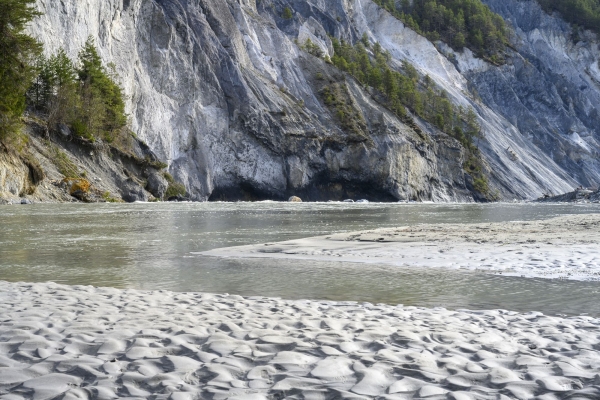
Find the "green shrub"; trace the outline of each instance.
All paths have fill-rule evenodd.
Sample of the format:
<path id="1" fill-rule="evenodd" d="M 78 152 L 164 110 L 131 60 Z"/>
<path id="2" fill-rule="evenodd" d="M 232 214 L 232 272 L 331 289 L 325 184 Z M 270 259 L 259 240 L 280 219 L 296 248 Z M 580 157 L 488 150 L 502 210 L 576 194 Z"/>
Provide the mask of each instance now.
<path id="1" fill-rule="evenodd" d="M 474 178 L 473 185 L 475 190 L 480 193 L 485 195 L 489 192 L 489 188 L 487 179 L 483 176 L 479 176 L 479 177 Z"/>
<path id="2" fill-rule="evenodd" d="M 177 196 L 185 197 L 186 193 L 186 190 L 184 185 L 180 183 L 176 182 L 174 182 L 169 184 L 168 188 L 165 194 L 165 198 L 168 199 L 172 197 L 179 197 Z"/>
<path id="3" fill-rule="evenodd" d="M 473 186 L 476 191 L 484 196 L 495 197 L 491 196 L 488 182 L 487 178 L 483 172 L 482 163 L 479 152 L 479 150 L 475 150 L 470 153 L 469 157 L 462 168 L 473 178 Z"/>
<path id="4" fill-rule="evenodd" d="M 163 175 L 167 182 L 171 184 L 175 182 L 174 177 L 173 179 L 172 175 L 167 172 L 164 172 Z"/>
<path id="5" fill-rule="evenodd" d="M 313 43 L 311 39 L 307 39 L 301 48 L 310 54 L 316 57 L 321 58 L 324 56 L 324 52 L 322 50 L 317 44 Z"/>
<path id="6" fill-rule="evenodd" d="M 169 184 L 166 192 L 164 198 L 167 199 L 178 196 L 185 197 L 187 193 L 184 185 L 178 182 L 176 182 L 172 175 L 167 172 L 164 172 L 163 175 Z"/>
<path id="7" fill-rule="evenodd" d="M 51 148 L 50 149 L 52 157 L 51 159 L 59 172 L 66 178 L 78 178 L 80 175 L 78 167 L 74 164 L 68 156 L 55 145 L 51 144 Z"/>
<path id="8" fill-rule="evenodd" d="M 282 16 L 283 18 L 288 20 L 293 18 L 293 12 L 290 7 L 285 7 L 284 12 L 283 10 Z"/>
<path id="9" fill-rule="evenodd" d="M 111 203 L 119 203 L 123 202 L 122 200 L 115 198 L 111 196 L 110 192 L 107 191 L 102 194 L 102 197 L 106 202 Z"/>
<path id="10" fill-rule="evenodd" d="M 332 112 L 336 118 L 340 127 L 345 131 L 363 139 L 368 137 L 366 122 L 362 113 L 354 103 L 346 85 L 343 83 L 335 83 L 322 89 L 320 93 L 324 103 Z"/>
<path id="11" fill-rule="evenodd" d="M 91 141 L 94 141 L 94 136 L 89 132 L 87 124 L 80 120 L 75 120 L 71 122 L 71 127 L 74 134 L 80 137 L 87 139 Z"/>

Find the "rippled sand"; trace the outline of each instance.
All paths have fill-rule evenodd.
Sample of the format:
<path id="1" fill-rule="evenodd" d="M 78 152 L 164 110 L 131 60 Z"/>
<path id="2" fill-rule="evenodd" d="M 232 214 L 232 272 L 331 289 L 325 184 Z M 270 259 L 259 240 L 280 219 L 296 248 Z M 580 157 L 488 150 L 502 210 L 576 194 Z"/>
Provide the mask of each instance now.
<path id="1" fill-rule="evenodd" d="M 283 242 L 216 249 L 199 254 L 221 257 L 246 257 L 310 259 L 385 264 L 412 267 L 437 267 L 483 271 L 514 276 L 552 278 L 595 281 L 600 279 L 600 214 L 562 216 L 551 220 L 476 224 L 426 224 L 408 227 L 389 228 L 316 237 Z"/>
<path id="2" fill-rule="evenodd" d="M 107 289 L 53 284 L 17 284 L 0 282 L 0 394 L 3 399 L 83 399 L 87 398 L 218 399 L 332 398 L 441 399 L 513 399 L 600 398 L 600 320 L 588 317 L 560 318 L 534 313 L 522 314 L 506 311 L 454 311 L 397 306 L 309 301 L 290 301 L 267 298 L 243 298 L 239 296 Z"/>

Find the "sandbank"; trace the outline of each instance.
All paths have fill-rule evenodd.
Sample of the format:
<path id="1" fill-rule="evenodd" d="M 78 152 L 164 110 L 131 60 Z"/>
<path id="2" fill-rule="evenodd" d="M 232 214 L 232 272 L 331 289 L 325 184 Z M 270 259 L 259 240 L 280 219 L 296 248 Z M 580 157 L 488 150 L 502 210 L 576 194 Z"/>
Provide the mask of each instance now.
<path id="1" fill-rule="evenodd" d="M 562 216 L 551 219 L 538 221 L 467 224 L 427 224 L 344 233 L 273 243 L 223 248 L 197 253 L 208 256 L 246 258 L 253 257 L 325 260 L 422 268 L 446 268 L 471 271 L 480 271 L 519 277 L 566 279 L 592 281 L 600 281 L 600 214 Z"/>

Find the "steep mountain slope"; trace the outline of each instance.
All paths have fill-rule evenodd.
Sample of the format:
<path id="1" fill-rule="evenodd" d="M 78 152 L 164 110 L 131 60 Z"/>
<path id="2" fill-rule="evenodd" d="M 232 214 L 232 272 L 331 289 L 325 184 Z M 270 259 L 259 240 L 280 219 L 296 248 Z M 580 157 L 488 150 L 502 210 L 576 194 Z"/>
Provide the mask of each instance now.
<path id="1" fill-rule="evenodd" d="M 509 64 L 501 68 L 491 68 L 479 70 L 470 70 L 466 67 L 464 72 L 486 104 L 515 125 L 524 137 L 550 157 L 571 176 L 584 186 L 598 186 L 600 182 L 600 46 L 597 36 L 587 32 L 575 41 L 576 35 L 568 24 L 561 20 L 558 15 L 550 16 L 544 13 L 536 2 L 530 1 L 525 2 L 494 0 L 485 0 L 491 9 L 501 15 L 515 27 L 517 53 L 513 54 Z"/>
<path id="2" fill-rule="evenodd" d="M 421 121 L 409 127 L 379 103 L 371 92 L 323 61 L 302 51 L 297 44 L 309 38 L 332 56 L 329 35 L 353 42 L 365 34 L 391 52 L 393 65 L 407 59 L 424 75 L 429 75 L 456 104 L 475 107 L 485 134 L 479 144 L 489 169 L 491 193 L 505 199 L 537 197 L 547 191 L 564 192 L 581 183 L 596 184 L 599 180 L 597 132 L 592 129 L 598 117 L 600 89 L 598 68 L 588 63 L 598 57 L 597 42 L 572 45 L 568 26 L 542 13 L 533 1 L 488 1 L 491 7 L 516 25 L 517 46 L 506 65 L 499 68 L 473 58 L 469 52 L 453 55 L 443 44 L 434 45 L 408 28 L 369 0 L 222 0 L 67 0 L 57 5 L 46 0 L 38 0 L 43 15 L 31 29 L 51 53 L 63 45 L 72 57 L 90 34 L 96 38 L 105 63 L 114 62 L 129 101 L 132 128 L 169 166 L 170 173 L 186 184 L 193 199 L 284 198 L 294 193 L 313 200 L 361 197 L 383 200 L 411 199 L 445 201 L 484 199 L 473 189 L 472 178 L 464 172 L 465 153 L 458 142 Z M 340 88 L 359 125 L 356 131 L 341 130 L 335 113 L 324 104 L 321 91 L 330 84 Z M 581 78 L 574 71 L 585 64 L 590 72 Z M 516 18 L 530 10 L 539 18 Z M 286 6 L 293 10 L 292 18 L 282 18 Z M 586 81 L 588 93 L 577 93 Z M 557 91 L 564 86 L 569 93 Z"/>

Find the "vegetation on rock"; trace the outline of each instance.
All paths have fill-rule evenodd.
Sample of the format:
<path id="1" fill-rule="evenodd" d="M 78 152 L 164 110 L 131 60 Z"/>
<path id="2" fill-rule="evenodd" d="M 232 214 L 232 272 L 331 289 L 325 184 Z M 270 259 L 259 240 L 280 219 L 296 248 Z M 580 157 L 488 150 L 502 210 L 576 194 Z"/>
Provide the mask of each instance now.
<path id="1" fill-rule="evenodd" d="M 75 178 L 80 175 L 78 167 L 71 160 L 68 156 L 55 145 L 48 141 L 47 143 L 51 152 L 53 162 L 59 172 L 66 178 Z"/>
<path id="2" fill-rule="evenodd" d="M 548 12 L 559 12 L 562 17 L 567 21 L 573 24 L 593 31 L 600 34 L 600 0 L 538 0 L 541 6 Z"/>
<path id="3" fill-rule="evenodd" d="M 349 73 L 364 85 L 374 88 L 384 97 L 385 105 L 399 117 L 406 122 L 410 122 L 406 111 L 406 107 L 422 119 L 431 123 L 447 134 L 456 138 L 467 148 L 472 148 L 474 139 L 479 135 L 481 130 L 477 122 L 476 115 L 472 109 L 466 110 L 461 107 L 457 107 L 450 101 L 446 92 L 436 86 L 428 76 L 421 78 L 414 67 L 405 61 L 402 72 L 394 70 L 389 65 L 390 55 L 383 51 L 379 43 L 373 44 L 370 55 L 362 41 L 353 46 L 345 42 L 332 39 L 335 52 L 332 63 L 341 70 Z"/>
<path id="4" fill-rule="evenodd" d="M 344 83 L 334 83 L 321 89 L 321 95 L 325 104 L 332 112 L 342 130 L 353 135 L 356 141 L 365 141 L 368 137 L 366 131 L 367 127 L 364 117 L 359 109 L 353 102 L 347 87 Z"/>
<path id="5" fill-rule="evenodd" d="M 407 112 L 407 108 L 415 115 L 430 123 L 443 132 L 459 141 L 467 153 L 467 160 L 463 166 L 466 172 L 473 177 L 475 190 L 485 195 L 490 194 L 479 149 L 475 144 L 475 139 L 481 136 L 481 128 L 477 120 L 477 116 L 473 109 L 466 110 L 462 107 L 453 105 L 445 91 L 437 87 L 428 76 L 421 78 L 415 67 L 405 61 L 400 72 L 390 68 L 390 54 L 382 49 L 379 43 L 371 44 L 365 35 L 355 46 L 333 38 L 334 55 L 331 61 L 337 68 L 350 74 L 362 84 L 371 87 L 380 101 L 406 123 L 413 127 L 417 126 Z M 340 83 L 323 88 L 321 92 L 324 102 L 334 113 L 342 129 L 358 135 L 365 135 L 366 125 L 360 113 L 350 109 L 348 104 L 349 94 L 343 91 Z"/>
<path id="6" fill-rule="evenodd" d="M 118 199 L 111 196 L 110 192 L 107 191 L 102 194 L 102 198 L 105 202 L 110 203 L 122 203 L 123 201 L 122 199 Z"/>
<path id="7" fill-rule="evenodd" d="M 21 118 L 26 106 L 25 94 L 30 85 L 32 80 L 36 73 L 33 61 L 41 51 L 41 45 L 33 38 L 25 33 L 25 28 L 27 24 L 40 14 L 34 8 L 35 0 L 0 0 L 0 133 L 0 140 L 5 146 L 9 143 L 15 143 L 21 140 Z"/>
<path id="8" fill-rule="evenodd" d="M 433 41 L 441 40 L 457 50 L 461 50 L 465 47 L 469 48 L 479 57 L 484 57 L 495 63 L 503 63 L 503 53 L 509 41 L 509 31 L 504 20 L 498 15 L 494 13 L 479 0 L 403 0 L 399 2 L 395 0 L 373 0 L 379 5 L 384 8 L 412 29 Z M 559 2 L 563 0 L 555 0 Z"/>
<path id="9" fill-rule="evenodd" d="M 169 185 L 166 192 L 164 197 L 168 200 L 168 199 L 176 197 L 185 197 L 187 193 L 186 194 L 186 189 L 184 185 L 180 183 L 175 181 L 173 177 L 168 173 L 164 172 L 164 176 L 167 181 Z"/>
<path id="10" fill-rule="evenodd" d="M 110 143 L 120 136 L 128 134 L 126 127 L 127 119 L 125 112 L 125 103 L 121 88 L 115 81 L 116 77 L 102 63 L 92 38 L 89 38 L 79 54 L 78 67 L 73 63 L 62 49 L 48 59 L 41 57 L 38 62 L 37 66 L 39 73 L 29 91 L 29 99 L 34 108 L 47 114 L 49 127 L 53 128 L 61 124 L 69 126 L 75 134 L 93 141 L 100 137 Z"/>
<path id="11" fill-rule="evenodd" d="M 73 195 L 78 192 L 85 194 L 89 192 L 91 188 L 91 183 L 87 180 L 83 178 L 79 178 L 75 179 L 71 178 L 66 178 L 62 181 L 68 186 L 69 192 L 72 196 Z"/>
<path id="12" fill-rule="evenodd" d="M 145 175 L 147 168 L 161 170 L 168 166 L 154 157 L 139 158 L 138 152 L 148 153 L 146 145 L 136 143 L 135 136 L 127 127 L 127 116 L 125 112 L 125 99 L 122 88 L 118 84 L 114 66 L 103 64 L 93 39 L 89 37 L 76 59 L 72 61 L 63 48 L 48 58 L 42 56 L 43 46 L 25 31 L 27 24 L 41 14 L 35 10 L 35 0 L 0 0 L 0 151 L 19 151 L 18 157 L 29 168 L 32 185 L 31 194 L 45 175 L 39 163 L 25 147 L 30 139 L 23 132 L 26 123 L 29 132 L 44 134 L 48 157 L 64 177 L 62 188 L 81 201 L 115 200 L 111 197 L 107 198 L 86 179 L 86 171 L 82 172 L 66 153 L 53 143 L 49 135 L 52 131 L 59 133 L 57 140 L 74 140 L 88 150 L 90 142 L 101 140 L 110 146 L 94 146 L 102 151 L 108 149 L 110 155 L 135 164 Z M 186 192 L 185 186 L 172 180 L 169 187 L 171 195 L 184 196 Z"/>
<path id="13" fill-rule="evenodd" d="M 316 44 L 311 41 L 313 40 L 307 39 L 303 45 L 301 46 L 303 50 L 316 57 L 323 58 L 324 54 L 321 48 Z"/>
<path id="14" fill-rule="evenodd" d="M 293 17 L 293 12 L 290 7 L 285 7 L 284 12 L 283 10 L 282 17 L 285 19 L 292 19 Z"/>

